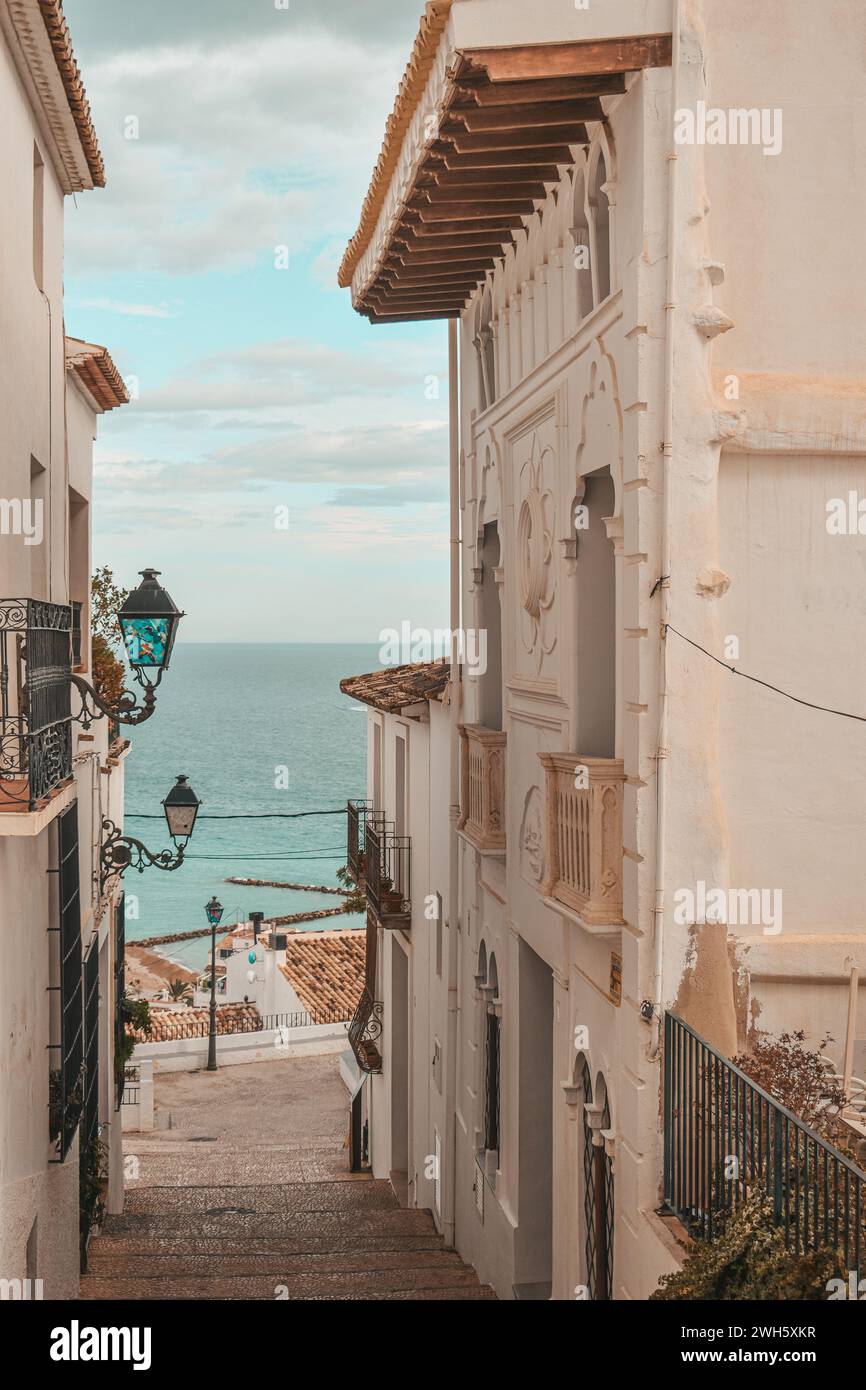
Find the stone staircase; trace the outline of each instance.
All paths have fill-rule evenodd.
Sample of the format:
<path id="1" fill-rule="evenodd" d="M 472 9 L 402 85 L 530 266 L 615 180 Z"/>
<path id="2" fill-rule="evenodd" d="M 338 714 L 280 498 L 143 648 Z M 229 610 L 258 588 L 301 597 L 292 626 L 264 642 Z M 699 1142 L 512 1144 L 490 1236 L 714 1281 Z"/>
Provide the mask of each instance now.
<path id="1" fill-rule="evenodd" d="M 490 1300 L 496 1296 L 437 1234 L 430 1212 L 401 1208 L 388 1182 L 349 1173 L 345 1149 L 325 1145 L 255 1146 L 169 1132 L 162 1136 L 126 1135 L 125 1149 L 136 1158 L 138 1181 L 128 1182 L 123 1215 L 108 1216 L 100 1233 L 92 1239 L 80 1296 L 85 1299 L 196 1300 L 200 1299 L 311 1300 Z"/>

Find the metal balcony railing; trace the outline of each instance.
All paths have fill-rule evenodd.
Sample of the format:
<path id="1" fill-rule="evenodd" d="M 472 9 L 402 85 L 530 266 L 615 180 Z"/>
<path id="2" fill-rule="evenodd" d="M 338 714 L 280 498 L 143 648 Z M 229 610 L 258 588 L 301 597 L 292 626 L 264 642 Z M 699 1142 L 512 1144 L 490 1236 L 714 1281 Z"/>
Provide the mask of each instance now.
<path id="1" fill-rule="evenodd" d="M 347 801 L 347 867 L 356 884 L 362 884 L 364 880 L 365 842 L 365 827 L 367 814 L 372 812 L 372 802 L 368 800 L 351 800 Z"/>
<path id="2" fill-rule="evenodd" d="M 505 813 L 506 734 L 480 725 L 461 725 L 461 812 L 459 826 L 479 850 L 495 853 L 504 852 L 506 844 Z"/>
<path id="3" fill-rule="evenodd" d="M 379 1043 L 383 1028 L 382 1020 L 383 1004 L 376 1000 L 377 953 L 379 922 L 371 909 L 367 915 L 366 931 L 365 984 L 348 1030 L 349 1041 L 360 1070 L 366 1073 L 378 1073 L 382 1067 L 382 1058 Z"/>
<path id="4" fill-rule="evenodd" d="M 723 1219 L 760 1187 L 769 1195 L 776 1223 L 784 1227 L 786 1245 L 797 1254 L 826 1246 L 841 1251 L 845 1272 L 854 1270 L 857 1280 L 866 1268 L 866 1174 L 713 1048 L 675 1014 L 665 1014 L 664 1081 L 664 1201 L 697 1239 L 712 1239 Z"/>
<path id="5" fill-rule="evenodd" d="M 0 812 L 12 810 L 37 810 L 41 801 L 72 777 L 71 667 L 72 663 L 72 607 L 32 599 L 0 599 Z"/>
<path id="6" fill-rule="evenodd" d="M 380 813 L 368 813 L 365 829 L 365 876 L 368 906 L 382 927 L 408 927 L 410 915 L 410 837 L 395 835 L 391 822 L 386 822 Z"/>

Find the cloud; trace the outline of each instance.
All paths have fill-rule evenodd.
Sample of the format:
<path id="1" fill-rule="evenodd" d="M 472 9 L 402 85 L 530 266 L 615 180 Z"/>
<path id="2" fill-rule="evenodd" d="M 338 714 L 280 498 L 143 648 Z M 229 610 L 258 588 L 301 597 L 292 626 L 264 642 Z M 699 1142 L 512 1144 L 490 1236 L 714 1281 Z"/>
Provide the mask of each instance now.
<path id="1" fill-rule="evenodd" d="M 83 198 L 67 223 L 68 252 L 78 271 L 116 269 L 184 274 L 272 261 L 275 246 L 287 246 L 292 256 L 331 238 L 330 260 L 355 229 L 352 223 L 364 194 L 406 51 L 382 45 L 381 24 L 341 23 L 332 3 L 320 23 L 250 22 L 239 31 L 212 23 L 210 0 L 206 12 L 202 3 L 174 6 L 196 12 L 196 25 L 156 22 L 125 48 L 119 6 L 113 7 L 108 27 L 115 40 L 110 50 L 96 44 L 92 59 L 81 58 L 107 168 L 106 192 Z M 317 276 L 326 264 L 317 259 Z"/>
<path id="2" fill-rule="evenodd" d="M 92 56 L 114 50 L 120 46 L 143 49 L 155 43 L 171 45 L 199 41 L 207 34 L 221 41 L 238 41 L 253 35 L 277 36 L 288 30 L 295 35 L 326 28 L 364 40 L 370 44 L 393 42 L 406 52 L 414 37 L 424 1 L 387 0 L 288 0 L 288 5 L 271 0 L 150 0 L 145 7 L 118 4 L 116 0 L 64 0 L 64 9 L 80 65 L 85 69 Z"/>
<path id="3" fill-rule="evenodd" d="M 174 317 L 172 311 L 160 305 L 140 304 L 133 304 L 102 297 L 95 298 L 74 298 L 66 301 L 67 307 L 92 309 L 136 317 L 145 317 L 163 319 Z"/>

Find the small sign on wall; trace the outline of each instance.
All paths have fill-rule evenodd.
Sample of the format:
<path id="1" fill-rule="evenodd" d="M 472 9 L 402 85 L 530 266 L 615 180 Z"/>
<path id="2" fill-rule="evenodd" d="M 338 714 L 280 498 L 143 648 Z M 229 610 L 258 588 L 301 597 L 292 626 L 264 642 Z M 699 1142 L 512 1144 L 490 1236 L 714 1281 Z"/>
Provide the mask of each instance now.
<path id="1" fill-rule="evenodd" d="M 620 1007 L 622 996 L 622 958 L 615 952 L 611 952 L 609 986 L 609 999 L 616 1007 Z"/>

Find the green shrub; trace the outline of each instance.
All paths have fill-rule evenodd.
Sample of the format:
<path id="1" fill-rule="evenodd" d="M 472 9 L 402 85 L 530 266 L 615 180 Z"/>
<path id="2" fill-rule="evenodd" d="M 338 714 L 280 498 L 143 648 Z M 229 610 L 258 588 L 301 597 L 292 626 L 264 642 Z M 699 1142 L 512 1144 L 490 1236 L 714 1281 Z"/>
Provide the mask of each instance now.
<path id="1" fill-rule="evenodd" d="M 756 1191 L 727 1221 L 714 1240 L 696 1243 L 681 1268 L 674 1273 L 662 1277 L 659 1287 L 651 1296 L 652 1300 L 717 1301 L 813 1301 L 827 1299 L 829 1280 L 839 1277 L 844 1267 L 844 1257 L 840 1251 L 824 1248 L 797 1255 L 785 1246 L 784 1227 L 774 1223 L 772 1206 L 764 1192 Z"/>

